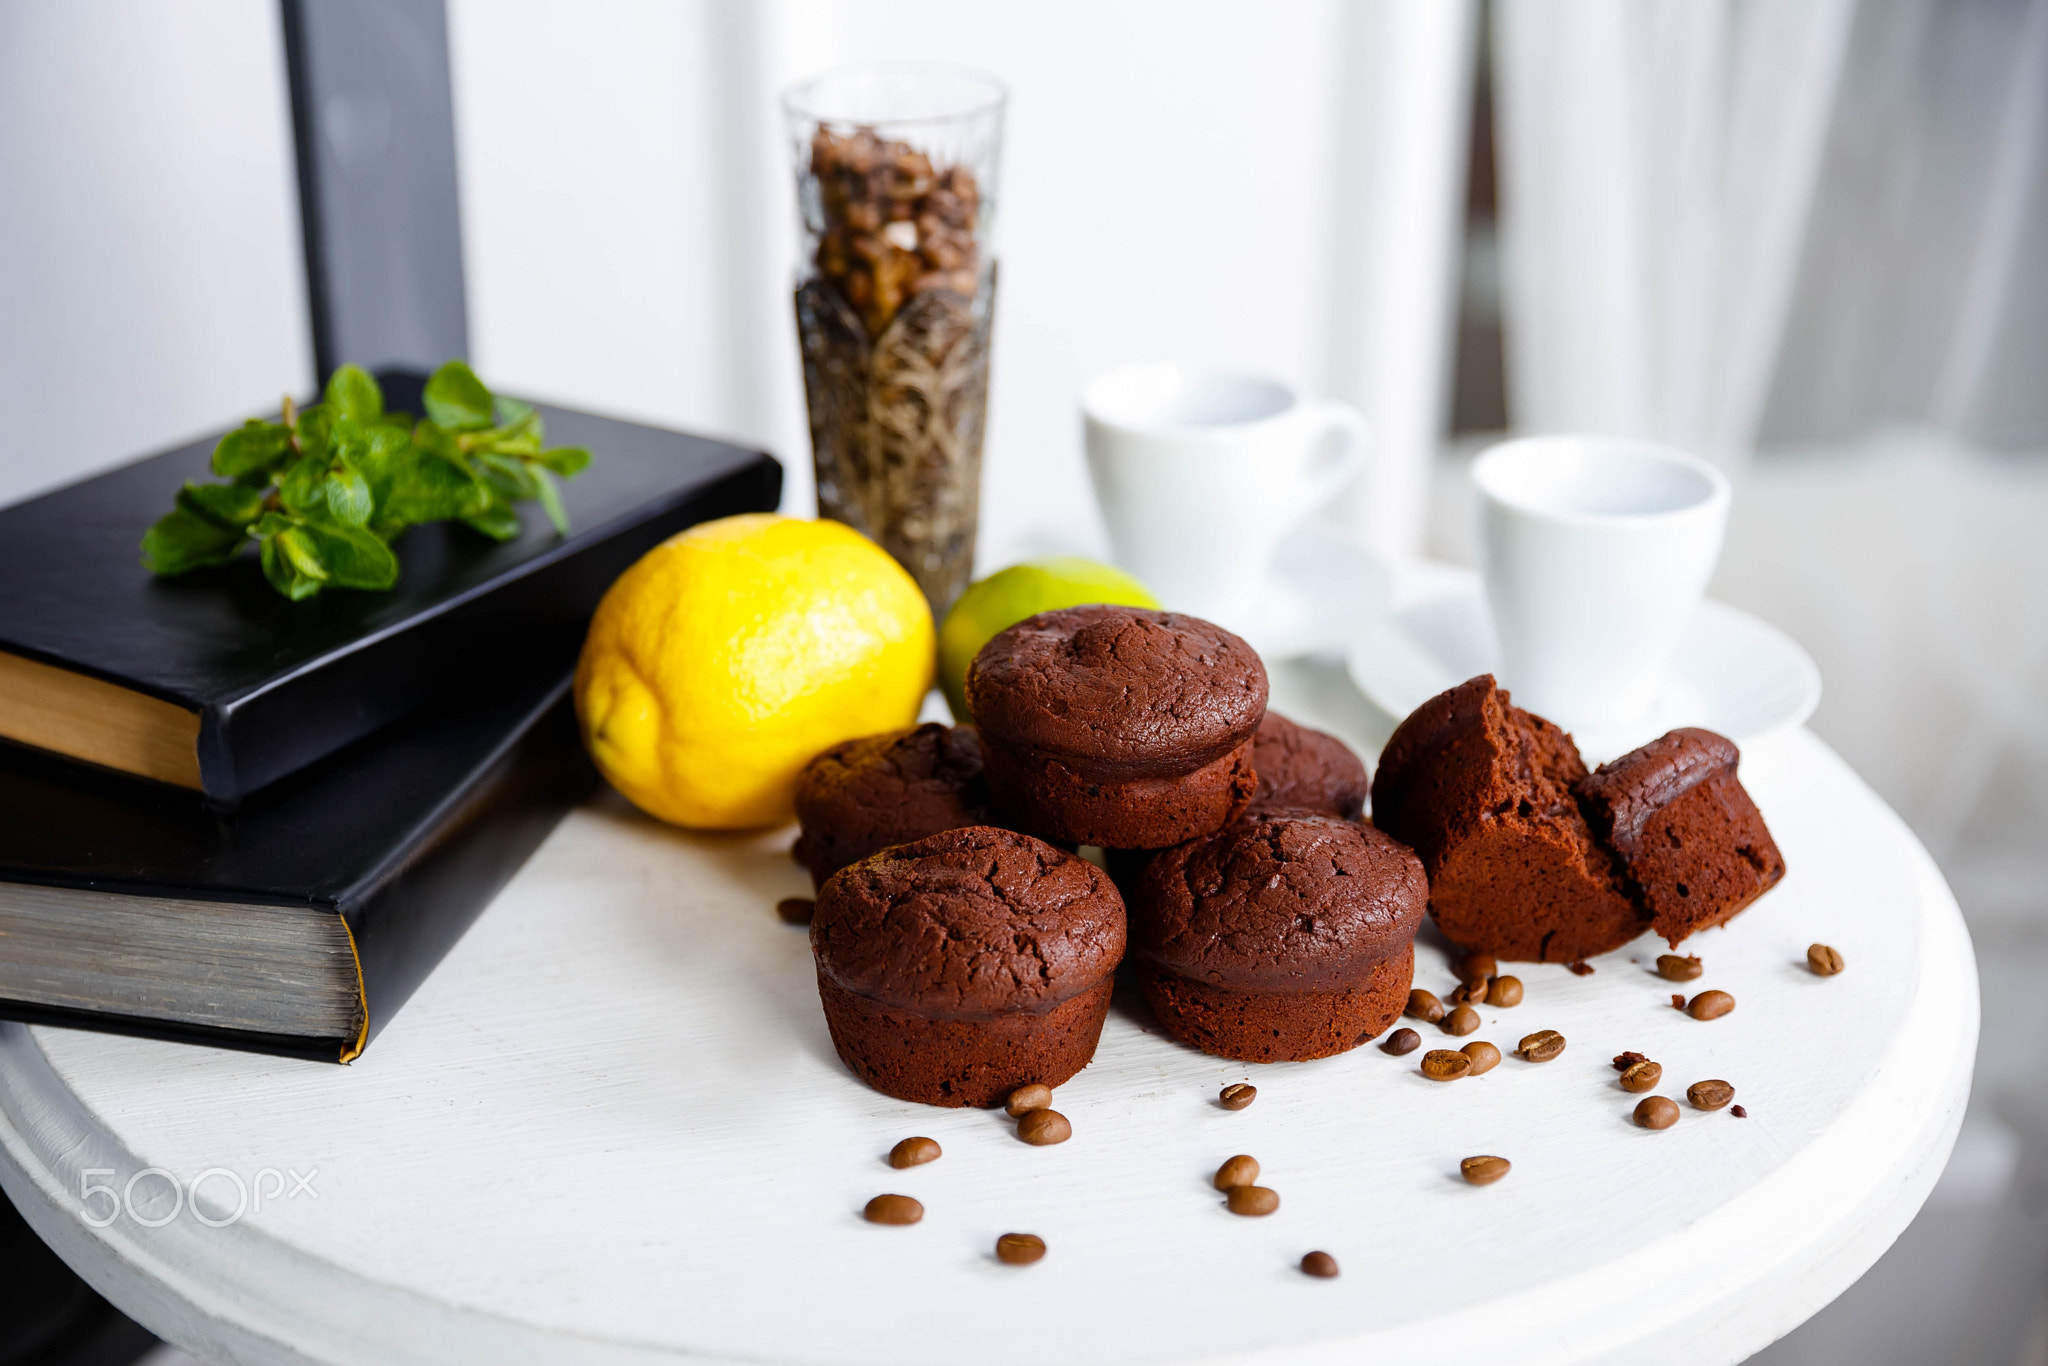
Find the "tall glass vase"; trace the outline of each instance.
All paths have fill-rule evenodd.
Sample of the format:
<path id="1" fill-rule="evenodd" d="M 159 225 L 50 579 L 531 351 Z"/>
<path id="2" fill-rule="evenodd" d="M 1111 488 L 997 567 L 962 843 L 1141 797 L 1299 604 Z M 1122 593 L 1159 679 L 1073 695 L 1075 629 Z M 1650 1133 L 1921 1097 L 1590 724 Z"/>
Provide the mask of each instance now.
<path id="1" fill-rule="evenodd" d="M 879 543 L 909 570 L 941 617 L 969 581 L 976 537 L 996 269 L 992 235 L 1005 91 L 993 78 L 953 67 L 879 63 L 832 72 L 788 91 L 782 100 L 795 153 L 802 238 L 795 297 L 820 514 L 849 524 Z"/>

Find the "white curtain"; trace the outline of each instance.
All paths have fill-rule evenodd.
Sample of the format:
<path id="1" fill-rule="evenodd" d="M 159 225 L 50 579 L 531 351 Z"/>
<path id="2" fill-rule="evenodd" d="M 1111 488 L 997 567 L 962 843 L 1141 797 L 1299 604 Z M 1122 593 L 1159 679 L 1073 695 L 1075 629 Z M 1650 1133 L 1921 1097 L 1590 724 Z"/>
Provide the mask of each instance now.
<path id="1" fill-rule="evenodd" d="M 1601 431 L 1669 441 L 1731 464 L 1739 462 L 1755 437 L 1787 311 L 1853 9 L 1852 0 L 1498 0 L 1494 27 L 1505 340 L 1511 420 L 1518 429 Z"/>

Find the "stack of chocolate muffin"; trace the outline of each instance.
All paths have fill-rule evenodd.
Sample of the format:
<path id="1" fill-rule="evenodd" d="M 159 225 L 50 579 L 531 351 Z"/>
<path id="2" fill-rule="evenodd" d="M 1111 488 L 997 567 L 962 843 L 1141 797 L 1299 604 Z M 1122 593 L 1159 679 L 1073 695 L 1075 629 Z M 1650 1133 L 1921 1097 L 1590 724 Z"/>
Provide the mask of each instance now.
<path id="1" fill-rule="evenodd" d="M 1412 986 L 1414 937 L 1426 908 L 1461 947 L 1501 958 L 1572 960 L 1617 946 L 1650 924 L 1674 939 L 1731 916 L 1782 875 L 1783 863 L 1734 775 L 1734 746 L 1709 732 L 1677 731 L 1590 776 L 1564 733 L 1518 709 L 1485 677 L 1431 700 L 1402 726 L 1382 759 L 1378 829 L 1360 818 L 1369 791 L 1364 765 L 1339 741 L 1268 712 L 1266 671 L 1244 640 L 1200 618 L 1118 605 L 1043 612 L 995 636 L 974 660 L 966 683 L 976 727 L 932 725 L 848 742 L 817 756 L 799 780 L 797 856 L 819 887 L 811 933 L 822 1001 L 835 1046 L 853 1072 L 891 1096 L 943 1105 L 993 1105 L 1022 1083 L 1061 1084 L 1091 1060 L 1128 942 L 1143 994 L 1167 1033 L 1210 1054 L 1250 1061 L 1309 1060 L 1356 1048 L 1396 1022 Z M 1075 855 L 1081 845 L 1105 850 L 1104 868 Z"/>

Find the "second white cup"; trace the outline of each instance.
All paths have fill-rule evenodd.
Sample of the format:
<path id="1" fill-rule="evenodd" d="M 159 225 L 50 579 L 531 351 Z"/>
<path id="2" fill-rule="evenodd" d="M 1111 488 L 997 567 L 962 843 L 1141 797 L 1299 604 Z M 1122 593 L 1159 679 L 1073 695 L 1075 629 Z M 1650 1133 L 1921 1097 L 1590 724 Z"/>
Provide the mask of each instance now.
<path id="1" fill-rule="evenodd" d="M 1091 476 L 1116 560 L 1143 581 L 1170 608 L 1228 622 L 1256 597 L 1282 537 L 1356 477 L 1369 455 L 1368 432 L 1358 410 L 1337 402 L 1307 402 L 1278 381 L 1237 373 L 1191 373 L 1172 365 L 1127 365 L 1090 382 L 1083 396 L 1085 438 Z"/>
<path id="2" fill-rule="evenodd" d="M 1646 715 L 1665 682 L 1678 643 L 1702 597 L 1720 553 L 1731 499 L 1727 477 L 1701 457 L 1652 443 L 1605 437 L 1551 436 L 1511 441 L 1492 447 L 1476 461 L 1472 476 L 1478 496 L 1478 552 L 1487 600 L 1499 645 L 1502 683 L 1513 691 L 1517 703 L 1571 730 L 1594 731 L 1626 726 Z"/>

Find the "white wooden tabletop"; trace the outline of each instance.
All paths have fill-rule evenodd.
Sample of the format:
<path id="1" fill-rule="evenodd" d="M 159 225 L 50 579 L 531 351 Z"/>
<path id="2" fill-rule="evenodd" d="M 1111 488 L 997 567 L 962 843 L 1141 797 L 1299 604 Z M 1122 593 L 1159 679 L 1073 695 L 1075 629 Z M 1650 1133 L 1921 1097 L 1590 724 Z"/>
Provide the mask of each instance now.
<path id="1" fill-rule="evenodd" d="M 1734 924 L 1687 944 L 1739 1008 L 1710 1023 L 1671 1010 L 1649 938 L 1597 961 L 1594 976 L 1530 965 L 1524 1005 L 1483 1011 L 1481 1037 L 1507 1049 L 1538 1028 L 1566 1034 L 1565 1056 L 1444 1085 L 1370 1046 L 1324 1062 L 1247 1066 L 1202 1056 L 1156 1033 L 1140 1001 L 1118 1000 L 1095 1062 L 1057 1095 L 1076 1132 L 1063 1147 L 1026 1147 L 999 1112 L 933 1110 L 876 1095 L 842 1069 L 823 1028 L 805 935 L 774 917 L 776 899 L 808 890 L 785 852 L 792 834 L 707 838 L 663 827 L 609 797 L 573 813 L 363 1058 L 349 1069 L 62 1030 L 0 1026 L 0 1183 L 38 1229 L 109 1300 L 200 1356 L 240 1362 L 642 1362 L 939 1363 L 1360 1362 L 1473 1348 L 1520 1362 L 1737 1362 L 1802 1321 L 1860 1275 L 1914 1215 L 1944 1165 L 1965 1105 L 1978 1022 L 1975 966 L 1956 904 L 1907 828 L 1819 741 L 1803 730 L 1751 747 L 1741 768 L 1790 864 L 1786 882 Z M 1667 1096 L 1707 1077 L 1732 1081 L 1749 1117 L 1691 1111 L 1660 1134 L 1634 1128 L 1608 1059 L 1631 1048 L 1663 1062 Z M 1278 670 L 1277 707 L 1374 740 L 1332 665 Z M 1255 1154 L 1284 1204 L 1266 1220 L 1228 1215 L 1207 1177 L 1236 1152 Z M 862 1203 L 889 1190 L 917 1196 L 928 1212 L 915 1228 L 863 1224 Z M 995 1263 L 993 1240 L 1007 1230 L 1041 1234 L 1051 1251 L 1029 1268 Z M 938 1139 L 943 1159 L 903 1173 L 884 1163 L 891 1143 L 915 1133 Z M 1498 1186 L 1466 1187 L 1457 1161 L 1486 1152 L 1515 1163 Z M 1417 983 L 1449 988 L 1441 941 L 1424 936 Z M 1803 966 L 1813 940 L 1840 948 L 1848 970 L 1821 980 Z M 1334 1253 L 1344 1274 L 1314 1281 L 1294 1268 L 1311 1248 Z M 1260 1096 L 1241 1113 L 1214 1104 L 1221 1084 L 1251 1079 Z M 266 1197 L 235 1219 L 237 1180 Z M 150 1166 L 200 1189 L 196 1206 Z"/>

